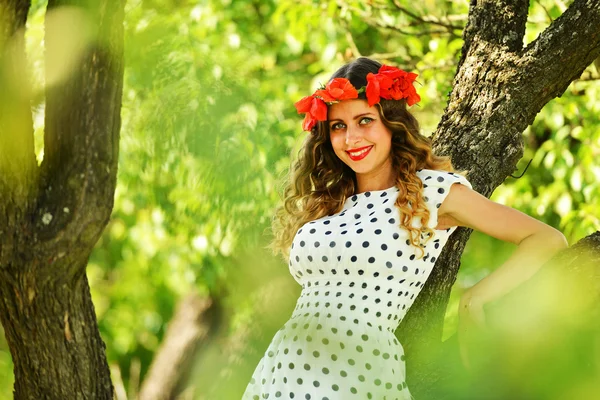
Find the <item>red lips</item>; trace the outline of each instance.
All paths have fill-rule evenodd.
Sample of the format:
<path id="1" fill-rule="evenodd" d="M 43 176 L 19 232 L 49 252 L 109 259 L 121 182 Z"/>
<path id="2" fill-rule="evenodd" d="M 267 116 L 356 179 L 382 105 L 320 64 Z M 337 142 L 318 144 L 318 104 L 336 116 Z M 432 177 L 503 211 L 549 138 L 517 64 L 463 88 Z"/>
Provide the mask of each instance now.
<path id="1" fill-rule="evenodd" d="M 361 154 L 357 156 L 353 156 L 349 151 L 346 151 L 351 159 L 354 161 L 358 161 L 361 160 L 367 156 L 370 152 L 373 146 L 372 145 L 370 146 L 365 146 L 360 148 L 354 149 L 351 151 L 354 153 L 368 148 L 368 150 Z"/>

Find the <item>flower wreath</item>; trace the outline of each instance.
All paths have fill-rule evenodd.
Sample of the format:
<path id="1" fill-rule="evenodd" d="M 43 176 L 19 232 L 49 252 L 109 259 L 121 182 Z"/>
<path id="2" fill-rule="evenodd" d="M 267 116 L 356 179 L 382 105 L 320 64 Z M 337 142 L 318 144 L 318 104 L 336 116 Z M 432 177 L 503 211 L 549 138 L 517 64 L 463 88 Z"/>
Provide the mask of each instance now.
<path id="1" fill-rule="evenodd" d="M 366 95 L 369 106 L 379 103 L 380 98 L 399 100 L 405 98 L 409 107 L 421 100 L 414 87 L 413 83 L 418 75 L 392 66 L 382 65 L 377 74 L 369 73 L 367 77 L 367 85 L 357 90 L 347 78 L 334 78 L 327 85 L 316 90 L 311 96 L 306 96 L 294 104 L 299 114 L 306 113 L 302 126 L 304 131 L 311 131 L 318 121 L 327 121 L 327 104 L 333 104 L 343 100 L 358 98 L 358 94 L 366 91 Z"/>

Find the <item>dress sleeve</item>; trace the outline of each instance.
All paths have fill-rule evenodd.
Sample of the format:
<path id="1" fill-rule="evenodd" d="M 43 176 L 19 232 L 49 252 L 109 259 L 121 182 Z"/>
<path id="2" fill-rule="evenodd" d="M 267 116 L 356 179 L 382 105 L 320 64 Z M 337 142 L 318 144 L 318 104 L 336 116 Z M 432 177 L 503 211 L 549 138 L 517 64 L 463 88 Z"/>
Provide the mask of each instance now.
<path id="1" fill-rule="evenodd" d="M 463 176 L 457 173 L 444 171 L 432 170 L 422 170 L 421 178 L 423 182 L 423 192 L 424 198 L 428 206 L 430 212 L 430 216 L 428 226 L 433 229 L 437 226 L 438 218 L 438 210 L 446 197 L 449 193 L 451 187 L 454 183 L 463 184 L 472 190 L 472 186 L 468 180 Z"/>

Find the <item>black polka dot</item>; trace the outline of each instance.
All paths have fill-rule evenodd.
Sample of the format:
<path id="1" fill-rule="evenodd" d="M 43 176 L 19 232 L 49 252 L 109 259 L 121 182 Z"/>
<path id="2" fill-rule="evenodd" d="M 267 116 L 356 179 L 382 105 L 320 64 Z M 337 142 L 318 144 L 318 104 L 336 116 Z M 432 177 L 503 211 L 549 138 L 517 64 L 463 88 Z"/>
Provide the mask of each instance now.
<path id="1" fill-rule="evenodd" d="M 260 367 L 252 377 L 248 398 L 278 398 L 330 400 L 333 395 L 325 395 L 325 391 L 340 392 L 339 398 L 351 397 L 373 399 L 383 390 L 403 391 L 407 383 L 378 376 L 379 366 L 389 360 L 405 363 L 405 356 L 397 352 L 399 341 L 386 335 L 397 327 L 404 314 L 424 286 L 437 257 L 444 246 L 447 235 L 434 239 L 432 245 L 423 241 L 433 235 L 427 232 L 420 232 L 422 243 L 415 246 L 410 241 L 410 233 L 399 224 L 398 214 L 394 206 L 399 190 L 395 189 L 356 194 L 347 199 L 341 212 L 308 222 L 298 230 L 292 243 L 289 260 L 290 272 L 303 287 L 291 319 L 300 318 L 281 327 L 281 341 L 273 343 L 266 351 Z M 437 216 L 436 211 L 454 178 L 424 169 L 417 172 L 423 182 L 421 195 L 431 212 L 432 223 Z M 414 250 L 419 246 L 426 251 L 424 257 L 418 259 Z M 392 365 L 392 374 L 399 377 L 402 372 Z M 394 398 L 399 395 L 390 393 L 386 397 Z M 328 381 L 322 380 L 324 376 L 334 378 Z M 273 389 L 266 388 L 270 381 Z M 362 330 L 368 327 L 368 334 Z"/>

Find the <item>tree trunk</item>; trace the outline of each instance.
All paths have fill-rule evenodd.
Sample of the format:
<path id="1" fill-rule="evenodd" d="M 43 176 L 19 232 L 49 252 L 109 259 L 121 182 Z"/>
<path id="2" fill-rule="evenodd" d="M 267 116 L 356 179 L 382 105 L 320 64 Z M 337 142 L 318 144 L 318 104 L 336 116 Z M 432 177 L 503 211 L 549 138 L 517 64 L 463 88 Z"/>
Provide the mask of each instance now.
<path id="1" fill-rule="evenodd" d="M 600 2 L 593 0 L 577 0 L 534 41 L 524 48 L 523 41 L 529 1 L 525 0 L 471 1 L 468 24 L 463 33 L 464 44 L 448 105 L 433 138 L 434 150 L 437 154 L 450 156 L 457 170 L 469 170 L 468 177 L 476 191 L 488 197 L 513 172 L 523 153 L 522 133 L 546 103 L 563 93 L 571 82 L 600 55 Z M 452 286 L 456 280 L 462 252 L 471 233 L 471 229 L 459 228 L 450 238 L 422 292 L 399 327 L 398 335 L 407 353 L 408 376 L 417 397 L 427 398 L 428 387 L 446 373 L 435 361 L 440 352 L 443 319 Z"/>
<path id="2" fill-rule="evenodd" d="M 46 85 L 44 159 L 39 168 L 34 153 L 32 120 L 24 45 L 24 31 L 29 5 L 26 1 L 0 0 L 1 30 L 0 35 L 0 87 L 9 89 L 0 95 L 0 280 L 0 317 L 14 363 L 15 378 L 14 399 L 112 399 L 114 395 L 103 342 L 100 336 L 85 271 L 89 256 L 110 217 L 116 183 L 123 74 L 123 32 L 124 2 L 104 0 L 85 2 L 80 8 L 67 1 L 49 1 L 46 16 Z M 69 52 L 63 52 L 70 42 Z"/>
<path id="3" fill-rule="evenodd" d="M 205 341 L 210 331 L 216 307 L 211 297 L 202 297 L 195 293 L 190 293 L 180 301 L 173 317 L 169 323 L 169 327 L 145 377 L 139 395 L 140 400 L 166 400 L 176 398 L 195 358 L 195 351 L 199 344 Z"/>

